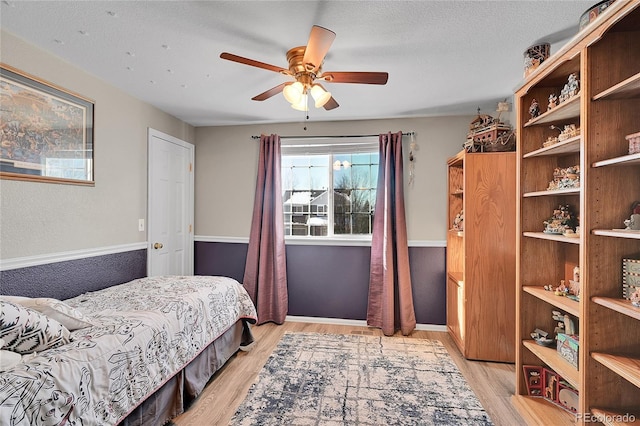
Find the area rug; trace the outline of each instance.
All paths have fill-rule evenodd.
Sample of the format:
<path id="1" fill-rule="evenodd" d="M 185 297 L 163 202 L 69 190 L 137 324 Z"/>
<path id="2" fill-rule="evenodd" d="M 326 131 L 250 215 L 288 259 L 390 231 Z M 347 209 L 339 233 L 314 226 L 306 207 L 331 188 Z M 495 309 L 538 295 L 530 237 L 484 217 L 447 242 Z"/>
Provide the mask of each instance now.
<path id="1" fill-rule="evenodd" d="M 230 422 L 232 426 L 320 425 L 492 425 L 491 420 L 440 341 L 413 338 L 307 333 L 285 333 Z"/>

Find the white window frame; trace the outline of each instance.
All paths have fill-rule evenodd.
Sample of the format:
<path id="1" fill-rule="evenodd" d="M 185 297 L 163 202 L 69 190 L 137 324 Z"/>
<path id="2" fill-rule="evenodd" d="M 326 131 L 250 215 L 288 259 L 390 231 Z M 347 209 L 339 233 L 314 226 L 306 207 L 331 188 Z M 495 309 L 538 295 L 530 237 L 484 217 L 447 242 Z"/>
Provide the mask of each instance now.
<path id="1" fill-rule="evenodd" d="M 281 155 L 330 155 L 329 171 L 332 167 L 331 160 L 333 154 L 351 154 L 365 152 L 378 152 L 379 146 L 378 136 L 368 136 L 366 137 L 326 137 L 292 138 L 281 139 Z M 303 236 L 285 235 L 286 244 L 294 244 L 332 245 L 338 243 L 345 245 L 367 246 L 371 244 L 372 234 L 340 234 L 327 236 Z M 327 216 L 329 229 L 333 230 L 334 221 L 333 200 L 333 173 L 329 173 L 328 192 L 328 209 Z"/>

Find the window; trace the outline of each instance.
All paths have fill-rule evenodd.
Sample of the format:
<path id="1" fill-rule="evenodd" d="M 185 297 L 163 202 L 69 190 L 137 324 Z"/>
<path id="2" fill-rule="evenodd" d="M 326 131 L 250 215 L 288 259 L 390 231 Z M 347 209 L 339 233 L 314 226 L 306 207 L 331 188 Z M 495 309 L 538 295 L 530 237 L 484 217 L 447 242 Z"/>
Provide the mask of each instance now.
<path id="1" fill-rule="evenodd" d="M 340 236 L 371 236 L 375 203 L 379 159 L 377 138 L 369 140 L 318 139 L 314 140 L 284 140 L 282 146 L 282 183 L 285 231 L 285 236 L 329 237 Z"/>

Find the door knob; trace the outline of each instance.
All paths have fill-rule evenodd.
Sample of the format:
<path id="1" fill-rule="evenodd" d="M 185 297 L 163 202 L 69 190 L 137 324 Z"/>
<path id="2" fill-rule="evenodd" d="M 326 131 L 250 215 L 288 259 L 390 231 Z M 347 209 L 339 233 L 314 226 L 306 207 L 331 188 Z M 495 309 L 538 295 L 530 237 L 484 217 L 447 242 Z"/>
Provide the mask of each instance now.
<path id="1" fill-rule="evenodd" d="M 154 249 L 159 249 L 163 248 L 163 244 L 161 243 L 155 243 L 153 246 Z"/>

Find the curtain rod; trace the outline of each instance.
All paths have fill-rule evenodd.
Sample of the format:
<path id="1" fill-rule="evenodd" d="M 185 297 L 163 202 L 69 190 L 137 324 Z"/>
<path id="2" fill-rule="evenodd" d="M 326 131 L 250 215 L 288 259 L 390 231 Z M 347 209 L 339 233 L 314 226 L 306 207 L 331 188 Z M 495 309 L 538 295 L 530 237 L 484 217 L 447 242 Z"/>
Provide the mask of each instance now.
<path id="1" fill-rule="evenodd" d="M 280 139 L 320 139 L 343 138 L 351 138 L 374 137 L 378 137 L 380 134 L 374 134 L 366 135 L 363 134 L 359 135 L 337 135 L 333 136 L 327 135 L 322 135 L 314 136 L 310 135 L 290 136 L 281 136 Z M 412 136 L 416 134 L 413 130 L 409 132 L 403 132 L 402 135 L 405 136 Z M 252 135 L 251 138 L 254 139 L 260 139 L 260 136 Z"/>

